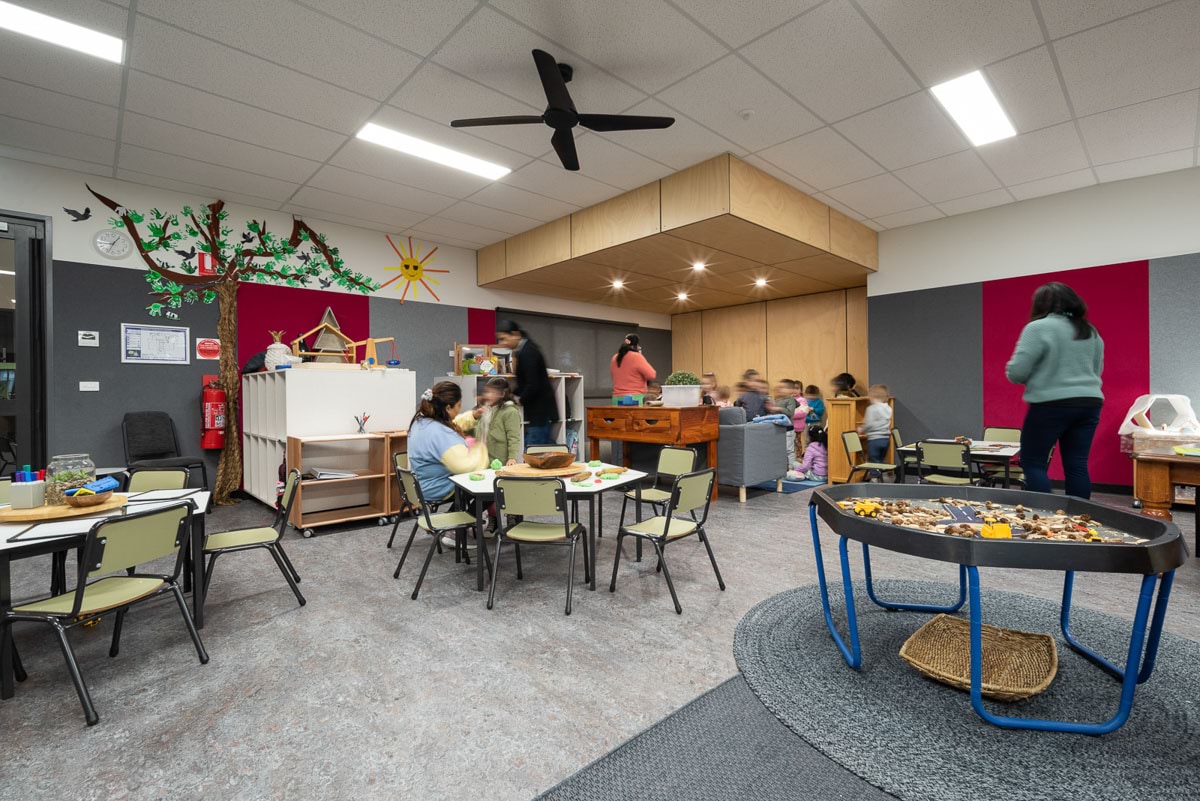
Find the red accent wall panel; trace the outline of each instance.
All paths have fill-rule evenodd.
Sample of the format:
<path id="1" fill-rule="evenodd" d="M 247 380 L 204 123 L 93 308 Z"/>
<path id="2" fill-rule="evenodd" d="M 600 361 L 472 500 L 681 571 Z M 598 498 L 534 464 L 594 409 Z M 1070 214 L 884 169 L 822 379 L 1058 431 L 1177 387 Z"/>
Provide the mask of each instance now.
<path id="1" fill-rule="evenodd" d="M 1089 316 L 1105 341 L 1105 362 L 1103 377 L 1105 404 L 1091 454 L 1090 470 L 1093 482 L 1132 485 L 1132 466 L 1128 456 L 1120 453 L 1117 431 L 1124 413 L 1136 397 L 1149 391 L 1149 261 L 1139 261 L 983 282 L 983 408 L 985 425 L 1020 427 L 1024 418 L 1023 387 L 1009 383 L 1003 372 L 1021 330 L 1027 320 L 1033 291 L 1045 282 L 1060 281 L 1073 287 L 1089 306 Z M 1051 472 L 1052 479 L 1063 477 L 1057 454 Z"/>
<path id="2" fill-rule="evenodd" d="M 319 324 L 326 309 L 331 307 L 343 333 L 359 341 L 369 336 L 369 297 L 364 295 L 247 283 L 242 283 L 238 289 L 238 359 L 241 364 L 252 355 L 265 349 L 272 341 L 269 330 L 285 330 L 283 341 L 287 342 Z"/>
<path id="3" fill-rule="evenodd" d="M 494 309 L 467 308 L 468 342 L 463 344 L 474 344 L 478 345 L 495 344 L 496 322 L 496 313 Z"/>

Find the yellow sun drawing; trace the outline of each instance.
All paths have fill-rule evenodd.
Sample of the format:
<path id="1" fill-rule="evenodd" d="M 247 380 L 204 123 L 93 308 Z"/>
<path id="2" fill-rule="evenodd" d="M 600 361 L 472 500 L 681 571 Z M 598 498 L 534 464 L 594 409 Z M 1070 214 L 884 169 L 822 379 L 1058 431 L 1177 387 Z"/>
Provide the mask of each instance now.
<path id="1" fill-rule="evenodd" d="M 399 275 L 381 284 L 380 289 L 403 279 L 404 286 L 400 299 L 401 304 L 405 301 L 409 288 L 413 289 L 413 298 L 417 298 L 418 292 L 417 283 L 421 284 L 436 301 L 440 302 L 440 298 L 429 284 L 441 285 L 439 281 L 429 273 L 450 273 L 448 269 L 431 269 L 425 266 L 439 248 L 435 247 L 422 257 L 419 242 L 415 247 L 411 236 L 407 238 L 407 248 L 403 242 L 399 248 L 391 239 L 389 235 L 384 235 L 401 261 L 400 265 L 384 267 L 388 271 L 399 271 Z"/>

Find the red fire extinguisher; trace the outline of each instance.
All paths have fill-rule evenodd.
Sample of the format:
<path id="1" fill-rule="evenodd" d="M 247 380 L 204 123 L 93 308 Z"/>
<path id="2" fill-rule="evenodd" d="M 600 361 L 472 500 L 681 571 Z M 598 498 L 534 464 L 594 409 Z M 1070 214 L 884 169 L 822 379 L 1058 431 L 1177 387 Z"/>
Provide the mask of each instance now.
<path id="1" fill-rule="evenodd" d="M 202 422 L 201 445 L 202 449 L 223 449 L 225 442 L 226 414 L 226 392 L 214 381 L 205 385 L 202 394 Z"/>

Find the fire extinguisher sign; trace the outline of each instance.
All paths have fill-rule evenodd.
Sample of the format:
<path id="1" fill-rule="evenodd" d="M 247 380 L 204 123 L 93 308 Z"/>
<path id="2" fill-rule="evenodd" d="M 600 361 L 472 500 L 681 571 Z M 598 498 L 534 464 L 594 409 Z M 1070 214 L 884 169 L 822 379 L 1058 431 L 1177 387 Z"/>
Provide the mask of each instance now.
<path id="1" fill-rule="evenodd" d="M 218 360 L 220 356 L 221 343 L 219 339 L 213 338 L 205 338 L 201 337 L 196 339 L 196 356 L 198 360 Z"/>

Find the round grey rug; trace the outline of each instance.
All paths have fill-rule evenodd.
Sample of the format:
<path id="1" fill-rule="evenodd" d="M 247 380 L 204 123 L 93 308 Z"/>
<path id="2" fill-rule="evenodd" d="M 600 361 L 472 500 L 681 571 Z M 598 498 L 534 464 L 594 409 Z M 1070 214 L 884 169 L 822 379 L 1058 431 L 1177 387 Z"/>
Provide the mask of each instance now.
<path id="1" fill-rule="evenodd" d="M 857 673 L 847 666 L 825 628 L 816 584 L 783 593 L 759 603 L 740 621 L 733 644 L 736 662 L 754 693 L 782 722 L 823 753 L 872 784 L 907 801 L 980 801 L 986 799 L 1057 801 L 1068 798 L 1109 799 L 1200 799 L 1200 707 L 1196 690 L 1200 669 L 1200 643 L 1164 633 L 1154 676 L 1138 688 L 1130 720 L 1119 730 L 1103 737 L 1001 729 L 984 722 L 972 709 L 968 694 L 925 679 L 900 659 L 898 652 L 904 641 L 931 616 L 923 613 L 887 612 L 868 601 L 862 584 L 854 587 L 864 665 Z M 1008 704 L 985 701 L 992 711 L 1003 714 L 1095 722 L 1109 718 L 1116 710 L 1121 685 L 1064 645 L 1058 627 L 1058 605 L 1028 596 L 989 589 L 983 586 L 983 622 L 1028 631 L 1054 633 L 1058 643 L 1059 671 L 1049 690 L 1029 700 Z M 1072 614 L 1072 630 L 1081 641 L 1122 664 L 1128 647 L 1130 623 L 1076 605 Z M 956 597 L 957 587 L 937 583 L 879 580 L 876 589 L 883 598 L 945 603 Z M 830 588 L 835 621 L 844 626 L 844 603 L 839 584 Z M 1130 613 L 1136 600 L 1131 589 Z"/>

